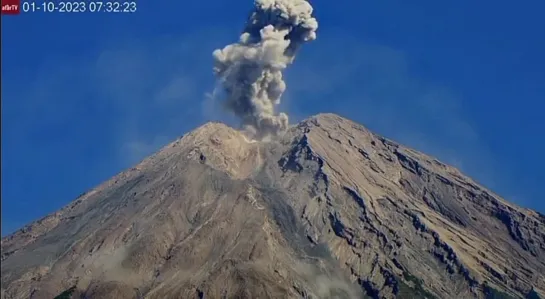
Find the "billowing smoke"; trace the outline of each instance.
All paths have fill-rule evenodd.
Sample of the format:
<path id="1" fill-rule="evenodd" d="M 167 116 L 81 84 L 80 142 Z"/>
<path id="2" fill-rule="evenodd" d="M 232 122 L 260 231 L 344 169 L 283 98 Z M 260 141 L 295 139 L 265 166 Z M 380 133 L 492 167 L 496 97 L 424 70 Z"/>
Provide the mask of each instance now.
<path id="1" fill-rule="evenodd" d="M 303 43 L 316 39 L 317 21 L 312 17 L 313 7 L 305 0 L 254 0 L 254 9 L 238 42 L 214 51 L 213 56 L 215 61 L 214 72 L 218 78 L 227 96 L 225 103 L 226 108 L 234 113 L 242 122 L 246 129 L 253 133 L 254 137 L 260 139 L 266 136 L 275 135 L 287 129 L 288 125 L 288 117 L 285 113 L 275 114 L 275 108 L 280 102 L 281 97 L 286 88 L 282 73 L 293 61 L 297 51 Z"/>

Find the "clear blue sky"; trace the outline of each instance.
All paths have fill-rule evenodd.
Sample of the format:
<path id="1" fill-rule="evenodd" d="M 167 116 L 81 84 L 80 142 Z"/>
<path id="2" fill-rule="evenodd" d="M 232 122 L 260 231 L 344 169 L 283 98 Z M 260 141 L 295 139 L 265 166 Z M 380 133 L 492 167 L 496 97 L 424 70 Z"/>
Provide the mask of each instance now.
<path id="1" fill-rule="evenodd" d="M 287 75 L 288 90 L 281 107 L 296 121 L 319 112 L 335 112 L 362 123 L 372 130 L 460 167 L 463 171 L 508 199 L 523 206 L 545 211 L 545 25 L 543 0 L 509 1 L 434 1 L 368 0 L 320 1 L 313 2 L 320 26 L 318 40 L 305 46 Z M 139 1 L 137 14 L 86 13 L 80 14 L 37 13 L 2 18 L 2 77 L 2 236 L 62 207 L 80 194 L 137 162 L 170 141 L 208 120 L 226 120 L 216 108 L 218 104 L 205 99 L 214 86 L 211 51 L 236 40 L 253 1 L 165 1 Z"/>

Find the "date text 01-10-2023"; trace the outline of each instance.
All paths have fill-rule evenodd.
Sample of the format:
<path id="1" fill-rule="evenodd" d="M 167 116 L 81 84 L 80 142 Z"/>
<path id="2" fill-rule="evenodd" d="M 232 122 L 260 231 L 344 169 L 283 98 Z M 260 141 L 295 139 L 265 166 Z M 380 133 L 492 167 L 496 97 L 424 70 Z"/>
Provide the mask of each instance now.
<path id="1" fill-rule="evenodd" d="M 70 1 L 52 2 L 48 1 L 40 2 L 26 1 L 22 3 L 21 8 L 22 12 L 49 12 L 72 13 L 97 12 L 114 13 L 133 13 L 137 11 L 137 3 L 134 1 L 109 1 L 105 2 L 99 1 Z"/>

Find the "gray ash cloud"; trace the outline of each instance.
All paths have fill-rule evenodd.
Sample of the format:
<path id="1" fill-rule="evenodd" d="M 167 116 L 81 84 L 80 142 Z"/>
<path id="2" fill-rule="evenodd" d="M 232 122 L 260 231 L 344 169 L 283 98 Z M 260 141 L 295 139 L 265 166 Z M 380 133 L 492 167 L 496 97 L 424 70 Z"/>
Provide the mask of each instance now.
<path id="1" fill-rule="evenodd" d="M 275 108 L 280 102 L 281 97 L 286 89 L 286 84 L 283 78 L 283 71 L 293 62 L 298 49 L 305 43 L 316 39 L 317 21 L 312 15 L 313 8 L 306 0 L 254 0 L 254 9 L 249 18 L 246 26 L 237 43 L 230 44 L 213 52 L 214 62 L 214 73 L 218 78 L 226 95 L 225 107 L 236 115 L 241 121 L 246 130 L 250 131 L 254 138 L 259 139 L 285 131 L 288 126 L 288 116 L 284 113 L 276 114 Z"/>

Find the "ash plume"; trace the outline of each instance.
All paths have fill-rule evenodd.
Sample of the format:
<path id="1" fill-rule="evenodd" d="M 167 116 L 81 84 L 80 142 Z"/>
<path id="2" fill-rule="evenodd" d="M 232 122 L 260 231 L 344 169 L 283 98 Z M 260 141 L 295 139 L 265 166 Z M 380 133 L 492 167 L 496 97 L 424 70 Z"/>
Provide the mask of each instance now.
<path id="1" fill-rule="evenodd" d="M 313 8 L 306 0 L 254 0 L 254 9 L 238 42 L 214 51 L 213 55 L 215 63 L 214 71 L 226 94 L 225 107 L 240 119 L 243 125 L 254 137 L 258 139 L 277 134 L 286 130 L 288 126 L 288 116 L 284 113 L 275 114 L 275 108 L 280 102 L 281 97 L 286 88 L 282 72 L 293 62 L 298 49 L 306 42 L 316 39 L 317 20 L 312 16 Z"/>

